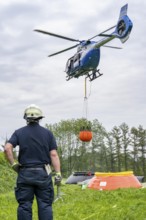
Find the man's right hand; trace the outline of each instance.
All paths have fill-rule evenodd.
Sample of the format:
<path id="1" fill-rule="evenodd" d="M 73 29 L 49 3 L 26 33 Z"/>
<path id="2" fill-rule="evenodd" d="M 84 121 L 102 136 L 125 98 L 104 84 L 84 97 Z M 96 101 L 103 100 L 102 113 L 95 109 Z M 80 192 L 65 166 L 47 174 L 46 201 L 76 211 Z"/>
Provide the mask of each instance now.
<path id="1" fill-rule="evenodd" d="M 20 168 L 20 164 L 19 163 L 15 161 L 12 165 L 13 166 L 11 166 L 14 171 L 18 173 Z"/>

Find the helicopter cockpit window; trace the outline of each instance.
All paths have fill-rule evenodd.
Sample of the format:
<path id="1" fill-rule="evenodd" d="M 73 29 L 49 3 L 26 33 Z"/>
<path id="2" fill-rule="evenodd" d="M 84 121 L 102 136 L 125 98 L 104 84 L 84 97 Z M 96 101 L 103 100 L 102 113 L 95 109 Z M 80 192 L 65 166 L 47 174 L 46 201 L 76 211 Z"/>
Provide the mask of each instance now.
<path id="1" fill-rule="evenodd" d="M 67 62 L 66 67 L 66 72 L 68 72 L 72 67 L 73 63 L 73 59 L 69 59 Z"/>
<path id="2" fill-rule="evenodd" d="M 70 60 L 68 60 L 66 64 L 66 72 L 68 72 L 70 65 Z"/>

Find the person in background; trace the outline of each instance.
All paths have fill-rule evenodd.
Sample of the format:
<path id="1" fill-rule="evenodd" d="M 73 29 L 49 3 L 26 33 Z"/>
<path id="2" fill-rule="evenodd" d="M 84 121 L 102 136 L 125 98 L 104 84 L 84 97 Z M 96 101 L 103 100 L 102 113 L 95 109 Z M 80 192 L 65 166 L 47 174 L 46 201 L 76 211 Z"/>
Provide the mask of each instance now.
<path id="1" fill-rule="evenodd" d="M 44 117 L 41 109 L 37 106 L 32 104 L 25 109 L 24 114 L 24 118 L 28 124 L 23 127 L 16 130 L 15 131 L 7 142 L 4 149 L 6 157 L 14 170 L 18 173 L 17 182 L 15 190 L 15 195 L 17 200 L 19 204 L 17 212 L 17 220 L 32 220 L 32 206 L 35 195 L 38 207 L 38 216 L 39 220 L 53 220 L 53 216 L 52 205 L 54 197 L 54 191 L 53 186 L 50 166 L 52 165 L 55 171 L 55 184 L 60 185 L 62 179 L 60 169 L 60 162 L 59 157 L 57 152 L 57 148 L 56 141 L 51 131 L 39 125 L 39 121 Z M 14 161 L 13 150 L 18 144 L 19 150 L 18 161 Z"/>

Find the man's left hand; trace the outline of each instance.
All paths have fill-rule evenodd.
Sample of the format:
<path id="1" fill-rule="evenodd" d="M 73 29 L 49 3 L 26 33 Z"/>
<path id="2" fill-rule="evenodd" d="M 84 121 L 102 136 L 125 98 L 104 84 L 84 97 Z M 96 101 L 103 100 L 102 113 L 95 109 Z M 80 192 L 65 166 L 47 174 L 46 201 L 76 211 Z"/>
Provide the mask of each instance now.
<path id="1" fill-rule="evenodd" d="M 55 185 L 59 185 L 58 186 L 61 184 L 62 178 L 61 173 L 60 172 L 56 172 L 55 179 L 54 177 Z"/>

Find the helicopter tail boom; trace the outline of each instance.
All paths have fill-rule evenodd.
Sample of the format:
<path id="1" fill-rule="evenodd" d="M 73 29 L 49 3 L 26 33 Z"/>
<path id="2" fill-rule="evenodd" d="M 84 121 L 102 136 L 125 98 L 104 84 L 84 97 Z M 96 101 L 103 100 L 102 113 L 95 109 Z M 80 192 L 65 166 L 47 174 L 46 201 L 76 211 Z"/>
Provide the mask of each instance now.
<path id="1" fill-rule="evenodd" d="M 105 34 L 106 30 L 97 36 L 106 37 L 104 38 L 95 45 L 96 48 L 100 48 L 98 47 L 102 46 L 115 38 L 119 38 L 121 41 L 123 43 L 127 41 L 131 32 L 133 25 L 131 21 L 127 15 L 128 4 L 127 4 L 123 6 L 120 11 L 120 15 L 116 26 L 115 25 L 115 30 L 114 32 L 110 34 Z"/>
<path id="2" fill-rule="evenodd" d="M 132 29 L 133 25 L 131 21 L 127 15 L 128 4 L 124 5 L 121 9 L 119 18 L 118 22 L 116 26 L 115 32 L 113 33 L 115 37 L 120 39 L 122 43 L 123 43 L 128 40 L 130 34 Z"/>

